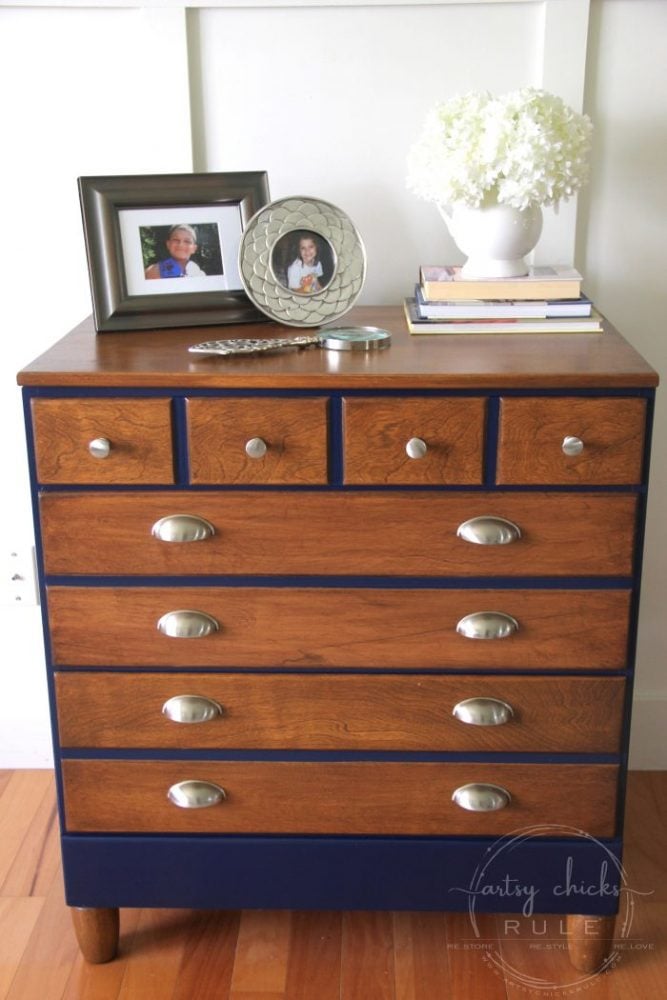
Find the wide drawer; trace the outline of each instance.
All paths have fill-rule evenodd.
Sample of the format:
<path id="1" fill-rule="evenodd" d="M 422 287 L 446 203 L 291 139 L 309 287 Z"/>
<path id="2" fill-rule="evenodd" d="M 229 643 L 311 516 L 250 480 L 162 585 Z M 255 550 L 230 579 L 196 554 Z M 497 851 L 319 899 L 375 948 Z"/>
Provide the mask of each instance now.
<path id="1" fill-rule="evenodd" d="M 43 399 L 32 400 L 37 477 L 41 483 L 102 484 L 169 484 L 174 482 L 174 459 L 172 447 L 171 400 L 162 398 L 144 399 L 97 398 L 93 399 Z"/>
<path id="2" fill-rule="evenodd" d="M 630 592 L 625 590 L 490 590 L 269 587 L 88 587 L 51 586 L 47 592 L 54 665 L 176 667 L 180 666 L 320 668 L 324 667 L 532 669 L 623 669 L 626 664 Z M 468 615 L 490 613 L 506 616 L 499 619 L 504 638 L 476 639 L 457 633 L 457 627 Z M 479 619 L 481 631 L 496 634 L 498 619 Z M 198 633 L 198 638 L 174 637 L 158 630 L 159 621 L 168 632 Z M 477 620 L 466 623 L 466 631 L 479 629 Z"/>
<path id="3" fill-rule="evenodd" d="M 570 484 L 577 485 L 610 484 L 635 484 L 641 482 L 644 451 L 644 439 L 646 416 L 646 400 L 638 398 L 505 398 L 501 400 L 499 436 L 497 482 L 501 484 Z"/>
<path id="4" fill-rule="evenodd" d="M 338 749 L 463 751 L 467 750 L 614 753 L 619 749 L 625 687 L 624 678 L 501 676 L 406 676 L 255 674 L 147 674 L 60 672 L 55 675 L 60 744 L 65 747 L 144 748 Z"/>
<path id="5" fill-rule="evenodd" d="M 548 828 L 549 824 L 577 828 L 599 838 L 613 835 L 615 822 L 617 769 L 614 765 L 539 765 L 523 764 L 400 762 L 176 761 L 135 761 L 69 759 L 62 762 L 66 829 L 72 832 L 260 833 L 426 835 L 497 835 L 537 823 Z M 471 812 L 456 804 L 451 797 L 458 788 L 475 783 L 490 784 L 509 793 L 509 804 L 495 811 Z M 220 803 L 203 808 L 182 808 L 168 800 L 168 790 L 184 781 L 208 782 L 224 790 L 225 797 Z"/>
<path id="6" fill-rule="evenodd" d="M 429 576 L 534 575 L 631 575 L 637 498 L 630 495 L 573 494 L 457 493 L 444 496 L 414 491 L 383 493 L 247 492 L 230 493 L 46 493 L 39 498 L 46 574 L 135 575 L 405 575 Z M 468 538 L 478 537 L 485 545 L 458 536 L 459 528 L 477 518 L 468 531 Z M 516 538 L 502 545 L 493 540 L 513 538 L 511 526 L 517 527 Z"/>
<path id="7" fill-rule="evenodd" d="M 284 399 L 278 398 L 191 398 L 186 401 L 190 471 L 190 481 L 195 484 L 322 484 L 327 482 L 327 400 L 323 398 Z"/>
<path id="8" fill-rule="evenodd" d="M 412 397 L 407 399 L 393 398 L 347 398 L 343 400 L 344 482 L 351 484 L 478 484 L 482 482 L 485 398 L 442 398 Z"/>

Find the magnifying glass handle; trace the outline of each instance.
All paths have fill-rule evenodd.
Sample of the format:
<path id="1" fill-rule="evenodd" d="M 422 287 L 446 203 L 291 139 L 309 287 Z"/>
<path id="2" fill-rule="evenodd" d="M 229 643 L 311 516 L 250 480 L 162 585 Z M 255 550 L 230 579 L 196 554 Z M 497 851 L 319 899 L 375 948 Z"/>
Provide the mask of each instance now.
<path id="1" fill-rule="evenodd" d="M 375 327 L 362 326 L 360 327 L 325 327 L 314 333 L 281 338 L 245 338 L 202 342 L 187 348 L 192 353 L 224 356 L 253 354 L 293 347 L 302 348 L 313 346 L 323 347 L 333 351 L 374 351 L 383 349 L 389 346 L 392 340 L 390 331 Z"/>
<path id="2" fill-rule="evenodd" d="M 318 334 L 302 335 L 284 338 L 255 339 L 247 338 L 211 341 L 199 343 L 188 348 L 190 353 L 219 355 L 223 356 L 249 354 L 294 347 L 322 346 L 322 335 Z"/>

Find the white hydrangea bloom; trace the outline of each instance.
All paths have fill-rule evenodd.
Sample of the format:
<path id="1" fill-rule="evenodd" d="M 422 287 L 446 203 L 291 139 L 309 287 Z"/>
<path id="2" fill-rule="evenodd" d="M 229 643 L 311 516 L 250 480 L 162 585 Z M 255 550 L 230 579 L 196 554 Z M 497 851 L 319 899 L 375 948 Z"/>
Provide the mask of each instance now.
<path id="1" fill-rule="evenodd" d="M 544 206 L 558 203 L 571 197 L 588 179 L 588 156 L 591 146 L 592 124 L 588 116 L 576 113 L 557 96 L 536 88 L 524 88 L 496 97 L 487 92 L 473 92 L 455 96 L 428 111 L 421 135 L 410 151 L 408 158 L 408 188 L 422 198 L 445 205 L 463 203 L 477 207 L 488 197 L 495 197 L 499 202 L 522 208 L 535 204 Z"/>

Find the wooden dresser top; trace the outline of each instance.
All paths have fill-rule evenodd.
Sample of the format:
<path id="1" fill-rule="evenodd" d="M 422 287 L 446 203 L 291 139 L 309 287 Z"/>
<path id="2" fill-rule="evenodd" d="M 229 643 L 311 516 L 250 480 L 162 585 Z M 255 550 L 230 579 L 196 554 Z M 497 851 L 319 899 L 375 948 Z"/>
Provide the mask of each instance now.
<path id="1" fill-rule="evenodd" d="M 391 348 L 376 352 L 337 352 L 315 349 L 282 351 L 260 356 L 223 358 L 188 354 L 187 346 L 207 340 L 238 337 L 285 337 L 304 332 L 272 322 L 235 326 L 197 327 L 150 331 L 96 334 L 91 318 L 83 322 L 20 372 L 17 381 L 24 386 L 211 388 L 270 388 L 303 389 L 335 388 L 386 389 L 570 388 L 654 387 L 659 377 L 642 356 L 606 322 L 604 334 L 502 335 L 485 336 L 409 335 L 401 307 L 357 307 L 340 320 L 339 326 L 368 325 L 384 327 L 393 333 Z"/>

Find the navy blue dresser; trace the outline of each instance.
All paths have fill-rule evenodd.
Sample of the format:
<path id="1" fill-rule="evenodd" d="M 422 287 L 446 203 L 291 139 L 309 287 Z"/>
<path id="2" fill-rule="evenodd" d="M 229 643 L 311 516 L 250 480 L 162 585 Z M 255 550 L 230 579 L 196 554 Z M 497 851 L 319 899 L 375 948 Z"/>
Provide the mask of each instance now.
<path id="1" fill-rule="evenodd" d="M 94 963 L 114 957 L 120 907 L 421 909 L 567 913 L 575 946 L 582 913 L 604 939 L 619 907 L 624 795 L 655 373 L 611 327 L 602 334 L 474 337 L 410 337 L 398 308 L 358 308 L 345 320 L 391 329 L 392 346 L 370 354 L 297 349 L 255 357 L 218 358 L 190 355 L 186 347 L 204 338 L 280 335 L 276 324 L 102 334 L 85 322 L 18 375 L 24 394 L 42 594 L 67 900 L 85 956 Z"/>

